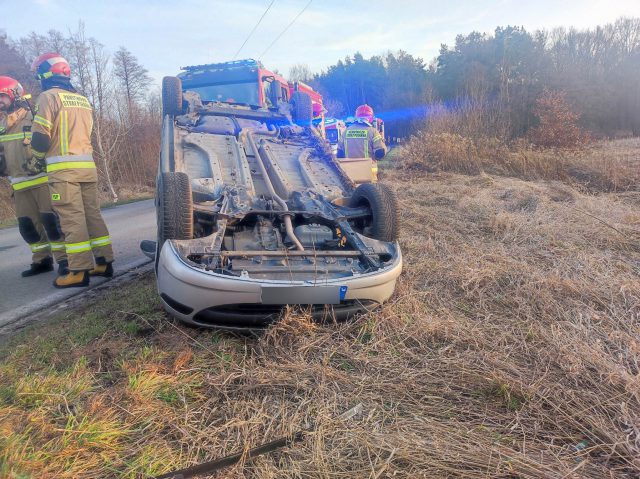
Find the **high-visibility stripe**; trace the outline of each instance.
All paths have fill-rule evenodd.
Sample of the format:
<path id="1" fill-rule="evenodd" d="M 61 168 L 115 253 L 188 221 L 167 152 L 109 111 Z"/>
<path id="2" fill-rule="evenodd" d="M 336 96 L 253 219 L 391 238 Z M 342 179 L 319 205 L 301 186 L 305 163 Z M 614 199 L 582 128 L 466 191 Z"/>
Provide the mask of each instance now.
<path id="1" fill-rule="evenodd" d="M 33 243 L 35 244 L 30 244 L 31 251 L 35 253 L 36 252 L 40 251 L 47 250 L 51 247 L 49 243 Z"/>
<path id="2" fill-rule="evenodd" d="M 47 165 L 50 165 L 58 163 L 67 162 L 80 162 L 93 161 L 93 156 L 90 154 L 85 154 L 83 155 L 76 155 L 56 156 L 48 157 L 46 160 Z"/>
<path id="3" fill-rule="evenodd" d="M 50 130 L 53 126 L 52 122 L 51 122 L 45 118 L 39 115 L 35 115 L 33 122 L 42 126 L 48 130 Z"/>
<path id="4" fill-rule="evenodd" d="M 364 157 L 367 158 L 369 157 L 369 150 L 368 152 L 369 147 L 369 143 L 368 138 L 365 138 L 364 141 Z"/>
<path id="5" fill-rule="evenodd" d="M 64 243 L 60 243 L 52 242 L 50 244 L 52 252 L 53 251 L 60 251 L 65 250 L 65 246 Z"/>
<path id="6" fill-rule="evenodd" d="M 87 162 L 67 162 L 59 163 L 47 166 L 47 173 L 49 173 L 65 169 L 94 169 L 97 167 L 93 161 Z"/>
<path id="7" fill-rule="evenodd" d="M 72 254 L 84 252 L 91 250 L 91 245 L 90 241 L 84 241 L 86 242 L 72 243 L 65 244 L 65 249 L 67 254 Z"/>
<path id="8" fill-rule="evenodd" d="M 14 191 L 17 191 L 34 186 L 47 183 L 48 181 L 48 176 L 42 174 L 35 177 L 29 177 L 11 178 L 11 184 Z"/>
<path id="9" fill-rule="evenodd" d="M 66 110 L 62 110 L 60 117 L 59 131 L 60 141 L 60 155 L 62 156 L 68 154 L 68 145 L 69 141 L 68 134 L 68 113 Z"/>
<path id="10" fill-rule="evenodd" d="M 23 133 L 19 133 L 4 135 L 0 135 L 0 143 L 17 140 L 29 139 L 33 136 L 31 132 L 21 132 Z"/>
<path id="11" fill-rule="evenodd" d="M 12 185 L 26 181 L 33 180 L 37 178 L 46 177 L 46 173 L 40 173 L 40 174 L 29 176 L 14 177 L 10 176 L 8 178 L 10 182 Z"/>
<path id="12" fill-rule="evenodd" d="M 105 236 L 97 238 L 92 238 L 90 241 L 92 247 L 96 247 L 105 246 L 111 244 L 111 240 L 110 236 Z"/>

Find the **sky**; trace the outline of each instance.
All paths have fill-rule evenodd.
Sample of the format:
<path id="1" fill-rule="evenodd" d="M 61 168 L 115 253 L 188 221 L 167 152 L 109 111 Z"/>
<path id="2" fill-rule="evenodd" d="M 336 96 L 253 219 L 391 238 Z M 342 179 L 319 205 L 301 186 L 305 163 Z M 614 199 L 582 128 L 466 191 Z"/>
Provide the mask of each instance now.
<path id="1" fill-rule="evenodd" d="M 113 52 L 123 45 L 134 54 L 158 82 L 164 75 L 175 75 L 181 66 L 231 60 L 272 1 L 271 7 L 237 58 L 259 58 L 267 68 L 287 74 L 291 65 L 305 63 L 315 73 L 356 52 L 369 56 L 402 49 L 429 62 L 436 56 L 442 43 L 453 45 L 456 35 L 473 31 L 492 32 L 496 26 L 523 26 L 529 30 L 567 26 L 585 28 L 614 21 L 621 16 L 640 16 L 640 0 L 394 0 L 312 0 L 309 6 L 271 48 L 267 48 L 305 7 L 310 0 L 244 0 L 228 1 L 206 0 L 108 0 L 18 0 L 0 0 L 0 28 L 14 39 L 34 31 L 41 33 L 54 29 L 65 32 L 76 29 L 80 21 L 84 22 L 87 35 L 95 38 Z"/>

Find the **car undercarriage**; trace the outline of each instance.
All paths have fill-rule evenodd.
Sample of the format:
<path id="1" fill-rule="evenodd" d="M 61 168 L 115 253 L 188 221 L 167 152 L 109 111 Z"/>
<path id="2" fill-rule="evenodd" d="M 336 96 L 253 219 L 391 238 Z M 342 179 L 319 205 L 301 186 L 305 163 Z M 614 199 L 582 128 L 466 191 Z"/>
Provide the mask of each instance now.
<path id="1" fill-rule="evenodd" d="M 332 311 L 343 310 L 345 317 L 381 303 L 391 295 L 401 267 L 401 255 L 397 242 L 398 228 L 395 195 L 383 185 L 369 182 L 358 185 L 332 154 L 330 147 L 312 126 L 296 124 L 290 107 L 281 104 L 278 110 L 218 102 L 201 102 L 197 95 L 185 91 L 182 111 L 164 118 L 157 196 L 158 228 L 156 268 L 160 293 L 166 308 L 177 317 L 193 324 L 227 327 L 255 326 L 273 321 L 285 305 L 302 305 L 326 318 L 329 304 Z M 371 159 L 358 166 L 370 175 Z M 376 281 L 383 275 L 385 282 Z"/>

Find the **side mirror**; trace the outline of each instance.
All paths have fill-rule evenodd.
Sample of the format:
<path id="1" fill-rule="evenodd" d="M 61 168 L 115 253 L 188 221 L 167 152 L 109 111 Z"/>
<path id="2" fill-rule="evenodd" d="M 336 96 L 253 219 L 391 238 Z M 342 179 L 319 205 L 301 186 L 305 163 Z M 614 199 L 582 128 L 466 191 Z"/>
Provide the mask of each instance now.
<path id="1" fill-rule="evenodd" d="M 142 240 L 140 244 L 140 248 L 143 254 L 152 260 L 155 260 L 157 245 L 157 241 L 146 240 Z"/>
<path id="2" fill-rule="evenodd" d="M 283 100 L 282 95 L 280 82 L 274 81 L 270 83 L 269 93 L 275 106 L 279 102 Z"/>

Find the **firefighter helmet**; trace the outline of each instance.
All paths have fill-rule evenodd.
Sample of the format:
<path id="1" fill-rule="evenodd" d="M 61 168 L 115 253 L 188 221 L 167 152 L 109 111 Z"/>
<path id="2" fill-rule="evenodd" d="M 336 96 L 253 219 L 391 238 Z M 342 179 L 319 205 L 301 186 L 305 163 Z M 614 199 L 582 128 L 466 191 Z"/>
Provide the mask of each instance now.
<path id="1" fill-rule="evenodd" d="M 368 121 L 368 122 L 372 122 L 374 117 L 374 113 L 372 108 L 369 105 L 365 104 L 361 105 L 356 109 L 355 114 L 356 119 L 364 119 Z"/>
<path id="2" fill-rule="evenodd" d="M 6 76 L 0 76 L 0 93 L 8 96 L 12 103 L 24 95 L 24 90 L 21 84 L 16 80 L 10 77 Z"/>
<path id="3" fill-rule="evenodd" d="M 319 119 L 326 111 L 320 103 L 313 103 L 312 109 L 313 111 L 313 118 L 315 119 Z"/>
<path id="4" fill-rule="evenodd" d="M 71 74 L 70 64 L 59 53 L 51 52 L 40 55 L 33 62 L 31 68 L 38 80 L 44 80 L 54 76 L 60 76 L 69 78 Z"/>

